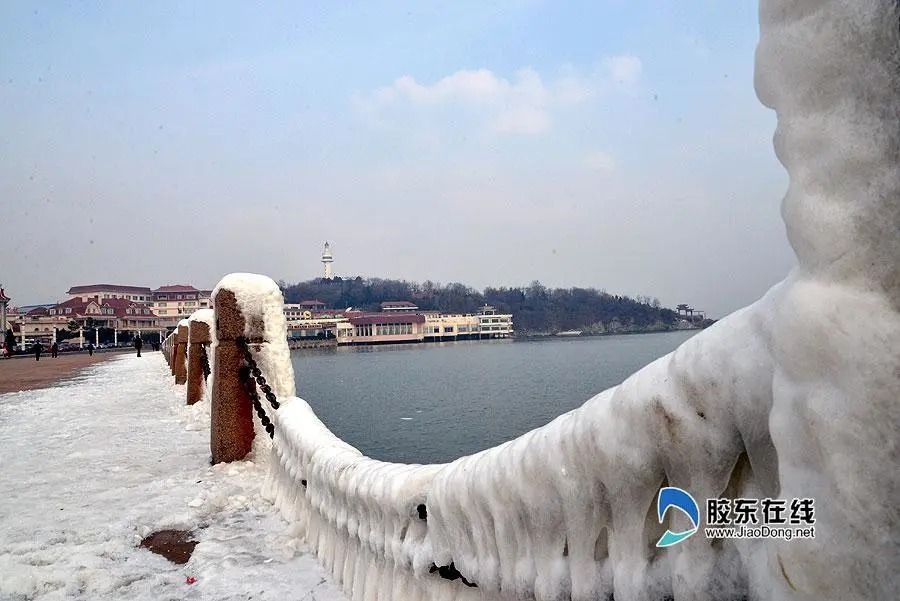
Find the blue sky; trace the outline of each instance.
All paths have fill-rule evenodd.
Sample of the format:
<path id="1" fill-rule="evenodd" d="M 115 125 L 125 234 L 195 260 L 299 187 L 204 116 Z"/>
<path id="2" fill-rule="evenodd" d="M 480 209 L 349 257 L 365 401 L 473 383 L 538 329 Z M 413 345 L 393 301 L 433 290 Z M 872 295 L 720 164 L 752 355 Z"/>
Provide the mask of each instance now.
<path id="1" fill-rule="evenodd" d="M 350 7 L 327 2 L 270 3 L 263 9 L 239 2 L 0 4 L 0 199 L 5 217 L 0 278 L 15 303 L 57 300 L 72 285 L 102 282 L 156 286 L 180 282 L 209 287 L 230 271 L 255 271 L 292 282 L 317 276 L 322 243 L 332 241 L 336 273 L 485 285 L 525 285 L 535 278 L 550 286 L 592 286 L 612 292 L 655 296 L 668 305 L 685 302 L 720 316 L 753 300 L 784 275 L 793 262 L 778 212 L 787 179 L 770 148 L 775 116 L 757 102 L 753 90 L 753 54 L 758 32 L 755 3 L 604 0 L 591 2 L 455 2 L 439 8 L 411 2 L 370 2 Z"/>

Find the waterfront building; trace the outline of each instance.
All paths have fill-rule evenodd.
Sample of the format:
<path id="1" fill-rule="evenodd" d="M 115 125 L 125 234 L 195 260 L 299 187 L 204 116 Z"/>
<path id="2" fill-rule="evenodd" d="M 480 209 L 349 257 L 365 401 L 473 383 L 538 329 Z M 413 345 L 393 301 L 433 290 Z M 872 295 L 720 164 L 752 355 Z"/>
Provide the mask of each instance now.
<path id="1" fill-rule="evenodd" d="M 104 297 L 97 293 L 94 297 L 84 296 L 84 292 L 79 292 L 66 301 L 45 309 L 47 316 L 54 319 L 60 329 L 69 328 L 70 323 L 79 330 L 79 344 L 83 345 L 92 340 L 84 338 L 84 333 L 93 334 L 93 343 L 99 344 L 99 330 L 104 328 L 113 330 L 113 344 L 118 343 L 119 332 L 129 332 L 143 336 L 149 333 L 161 333 L 157 317 L 147 303 L 121 298 Z M 23 344 L 27 334 L 23 329 Z"/>
<path id="2" fill-rule="evenodd" d="M 298 303 L 284 303 L 284 313 L 287 321 L 303 319 L 309 319 L 316 315 L 326 311 L 327 305 L 321 301 L 315 300 L 305 300 Z"/>
<path id="3" fill-rule="evenodd" d="M 71 287 L 67 292 L 70 300 L 78 299 L 82 303 L 93 301 L 102 303 L 107 300 L 122 300 L 141 304 L 140 311 L 143 317 L 143 308 L 149 308 L 157 320 L 156 325 L 163 329 L 174 329 L 182 319 L 187 318 L 198 309 L 210 307 L 211 290 L 201 290 L 189 285 L 168 285 L 153 289 L 143 286 L 130 286 L 114 284 L 92 284 Z M 126 321 L 141 322 L 136 325 L 144 326 L 143 320 L 122 318 Z M 123 310 L 127 309 L 123 304 Z"/>
<path id="4" fill-rule="evenodd" d="M 418 312 L 418 307 L 414 303 L 407 301 L 386 301 L 381 303 L 381 310 L 384 312 L 390 312 L 394 313 L 401 312 L 413 313 Z"/>
<path id="5" fill-rule="evenodd" d="M 19 332 L 21 339 L 21 350 L 26 351 L 31 343 L 40 342 L 46 346 L 57 340 L 57 331 L 67 329 L 69 321 L 64 317 L 55 313 L 53 309 L 43 306 L 37 306 L 28 310 L 18 318 Z"/>
<path id="6" fill-rule="evenodd" d="M 486 305 L 476 314 L 442 314 L 438 312 L 425 312 L 425 341 L 457 340 L 503 338 L 513 336 L 512 314 L 498 314 L 494 307 Z"/>
<path id="7" fill-rule="evenodd" d="M 503 338 L 512 336 L 513 332 L 512 314 L 499 314 L 494 307 L 485 304 L 477 314 L 479 330 L 479 337 L 490 338 Z"/>
<path id="8" fill-rule="evenodd" d="M 346 312 L 348 324 L 337 329 L 337 344 L 356 344 L 363 345 L 367 344 L 423 342 L 425 335 L 424 329 L 425 315 L 411 313 L 395 314 L 383 312 L 378 313 Z"/>
<path id="9" fill-rule="evenodd" d="M 159 325 L 166 329 L 174 329 L 182 319 L 186 319 L 198 309 L 210 308 L 210 302 L 211 290 L 201 290 L 189 285 L 178 284 L 162 286 L 152 291 L 152 297 L 150 301 L 150 307 L 159 318 Z"/>
<path id="10" fill-rule="evenodd" d="M 68 299 L 80 298 L 82 302 L 86 302 L 91 299 L 98 298 L 101 300 L 108 299 L 121 299 L 145 303 L 151 301 L 151 289 L 147 287 L 132 286 L 105 284 L 94 284 L 90 285 L 74 286 L 67 291 Z"/>

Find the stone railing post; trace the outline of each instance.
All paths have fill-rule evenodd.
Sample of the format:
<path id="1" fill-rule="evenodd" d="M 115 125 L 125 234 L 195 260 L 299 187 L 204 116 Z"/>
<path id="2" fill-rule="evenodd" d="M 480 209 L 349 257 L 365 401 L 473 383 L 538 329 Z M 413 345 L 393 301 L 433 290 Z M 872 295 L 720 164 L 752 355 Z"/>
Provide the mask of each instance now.
<path id="1" fill-rule="evenodd" d="M 201 399 L 205 385 L 205 376 L 203 368 L 203 360 L 204 346 L 211 342 L 209 325 L 201 321 L 190 320 L 188 328 L 187 379 L 186 404 L 193 405 Z"/>
<path id="2" fill-rule="evenodd" d="M 164 341 L 162 347 L 163 353 L 166 360 L 167 364 L 170 368 L 170 372 L 174 375 L 174 371 L 172 371 L 173 362 L 172 359 L 172 347 L 173 335 L 169 334 Z"/>
<path id="3" fill-rule="evenodd" d="M 244 335 L 245 323 L 233 292 L 227 289 L 218 289 L 214 301 L 216 336 L 211 402 L 211 451 L 213 464 L 241 460 L 250 452 L 254 436 L 253 405 L 239 378 L 239 371 L 245 363 L 236 343 L 237 338 Z"/>
<path id="4" fill-rule="evenodd" d="M 186 356 L 188 337 L 188 326 L 179 324 L 177 328 L 177 332 L 175 340 L 175 348 L 173 366 L 173 372 L 176 384 L 185 384 L 187 380 L 186 360 Z"/>
<path id="5" fill-rule="evenodd" d="M 171 333 L 168 338 L 169 354 L 169 364 L 172 376 L 175 376 L 176 371 L 176 367 L 177 335 L 177 327 L 176 330 Z"/>

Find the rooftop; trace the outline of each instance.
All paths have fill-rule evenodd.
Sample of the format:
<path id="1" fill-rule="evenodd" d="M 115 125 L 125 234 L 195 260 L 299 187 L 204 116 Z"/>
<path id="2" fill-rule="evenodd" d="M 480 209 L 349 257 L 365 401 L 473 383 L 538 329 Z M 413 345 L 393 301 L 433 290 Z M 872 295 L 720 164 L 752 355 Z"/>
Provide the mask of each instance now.
<path id="1" fill-rule="evenodd" d="M 66 293 L 72 295 L 84 294 L 100 292 L 138 293 L 139 294 L 150 294 L 151 290 L 150 287 L 130 286 L 107 284 L 91 284 L 93 285 L 73 286 Z"/>
<path id="2" fill-rule="evenodd" d="M 153 291 L 153 293 L 160 293 L 183 292 L 201 292 L 194 287 L 190 285 L 183 285 L 179 284 L 177 285 L 171 285 L 161 286 Z"/>
<path id="3" fill-rule="evenodd" d="M 347 315 L 350 321 L 354 325 L 367 325 L 369 324 L 376 325 L 400 323 L 425 323 L 425 315 L 407 313 L 401 314 L 370 313 L 357 315 L 351 314 Z"/>

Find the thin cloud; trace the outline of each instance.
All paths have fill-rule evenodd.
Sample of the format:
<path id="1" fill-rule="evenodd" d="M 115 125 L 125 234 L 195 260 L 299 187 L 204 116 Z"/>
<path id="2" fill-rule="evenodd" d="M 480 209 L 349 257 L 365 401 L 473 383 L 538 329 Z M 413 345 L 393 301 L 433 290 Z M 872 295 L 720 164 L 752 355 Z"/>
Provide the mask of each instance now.
<path id="1" fill-rule="evenodd" d="M 617 161 L 613 156 L 605 152 L 597 151 L 587 155 L 584 161 L 589 170 L 607 174 L 615 172 L 617 169 Z"/>
<path id="2" fill-rule="evenodd" d="M 365 94 L 358 94 L 351 99 L 354 109 L 372 125 L 382 126 L 391 122 L 405 122 L 407 113 L 437 110 L 456 110 L 476 115 L 475 123 L 495 134 L 538 135 L 551 130 L 554 113 L 566 108 L 582 104 L 603 94 L 615 84 L 633 85 L 641 78 L 642 66 L 640 59 L 630 54 L 605 58 L 596 72 L 584 74 L 568 69 L 564 74 L 554 77 L 543 76 L 531 67 L 519 69 L 513 78 L 507 79 L 487 69 L 459 70 L 430 84 L 421 82 L 411 75 L 402 75 L 391 83 Z"/>
<path id="3" fill-rule="evenodd" d="M 603 62 L 604 67 L 613 81 L 621 84 L 630 85 L 634 85 L 640 80 L 643 69 L 643 64 L 639 57 L 631 55 L 623 55 L 606 58 Z"/>

